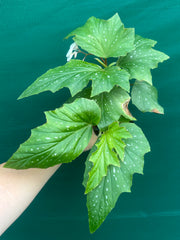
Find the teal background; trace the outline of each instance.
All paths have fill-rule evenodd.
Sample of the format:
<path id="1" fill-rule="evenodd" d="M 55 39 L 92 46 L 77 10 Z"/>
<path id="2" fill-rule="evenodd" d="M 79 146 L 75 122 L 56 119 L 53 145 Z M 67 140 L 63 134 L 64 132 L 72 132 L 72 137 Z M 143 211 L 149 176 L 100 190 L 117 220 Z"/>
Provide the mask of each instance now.
<path id="1" fill-rule="evenodd" d="M 137 125 L 141 126 L 151 144 L 152 152 L 146 155 L 145 162 L 144 175 L 135 175 L 133 181 L 132 194 L 126 193 L 122 194 L 115 208 L 104 223 L 96 233 L 92 235 L 89 232 L 85 197 L 82 182 L 84 167 L 84 161 L 87 154 L 84 154 L 71 164 L 62 166 L 50 180 L 25 212 L 2 236 L 1 240 L 25 240 L 35 239 L 69 240 L 73 239 L 92 240 L 102 239 L 125 240 L 135 239 L 142 240 L 180 240 L 180 182 L 179 133 L 180 111 L 178 98 L 179 94 L 179 65 L 180 35 L 179 31 L 180 21 L 180 0 L 125 0 L 98 0 L 94 1 L 66 0 L 0 0 L 0 124 L 0 162 L 6 161 L 24 140 L 28 139 L 31 129 L 45 122 L 43 111 L 53 109 L 60 106 L 69 96 L 69 91 L 64 89 L 54 94 L 47 92 L 20 101 L 16 100 L 22 91 L 39 76 L 49 69 L 66 63 L 65 55 L 72 40 L 62 40 L 68 33 L 77 27 L 85 23 L 88 18 L 93 15 L 97 17 L 107 19 L 118 12 L 126 27 L 135 27 L 137 33 L 141 35 L 158 41 L 156 48 L 168 54 L 171 58 L 152 71 L 154 84 L 159 91 L 159 102 L 165 107 L 165 115 L 147 114 L 139 113 L 133 106 L 132 110 L 134 115 L 138 119 Z"/>

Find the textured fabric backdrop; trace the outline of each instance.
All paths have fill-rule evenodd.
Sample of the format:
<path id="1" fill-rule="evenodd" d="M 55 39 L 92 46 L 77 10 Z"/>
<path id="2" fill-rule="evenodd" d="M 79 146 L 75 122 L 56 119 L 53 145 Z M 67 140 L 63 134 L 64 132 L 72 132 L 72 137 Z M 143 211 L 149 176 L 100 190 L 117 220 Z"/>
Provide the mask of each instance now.
<path id="1" fill-rule="evenodd" d="M 126 27 L 135 27 L 137 34 L 159 41 L 155 48 L 168 54 L 171 58 L 163 64 L 159 64 L 159 68 L 152 71 L 154 84 L 159 91 L 159 102 L 165 107 L 165 115 L 143 114 L 135 110 L 134 114 L 138 120 L 137 124 L 141 126 L 151 144 L 152 152 L 146 155 L 145 161 L 144 176 L 135 174 L 133 181 L 132 194 L 126 193 L 122 194 L 116 206 L 100 229 L 93 235 L 89 234 L 86 204 L 82 182 L 86 153 L 70 164 L 62 166 L 46 185 L 30 206 L 16 222 L 2 236 L 1 240 L 42 240 L 69 240 L 73 239 L 92 240 L 129 240 L 133 239 L 144 240 L 180 240 L 180 181 L 179 172 L 180 166 L 179 149 L 180 121 L 179 114 L 180 110 L 178 101 L 179 93 L 179 47 L 180 37 L 179 29 L 180 23 L 180 0 L 113 0 L 109 1 L 105 0 L 88 1 L 76 0 L 0 0 L 0 79 L 1 83 L 0 92 L 0 162 L 6 161 L 24 140 L 28 139 L 31 129 L 45 122 L 43 111 L 53 109 L 61 105 L 69 96 L 69 91 L 64 89 L 55 94 L 45 93 L 22 100 L 16 100 L 22 91 L 40 75 L 50 68 L 65 64 L 66 60 L 65 55 L 72 40 L 62 40 L 68 33 L 77 27 L 85 23 L 87 19 L 93 15 L 100 18 L 107 19 L 118 12 Z"/>

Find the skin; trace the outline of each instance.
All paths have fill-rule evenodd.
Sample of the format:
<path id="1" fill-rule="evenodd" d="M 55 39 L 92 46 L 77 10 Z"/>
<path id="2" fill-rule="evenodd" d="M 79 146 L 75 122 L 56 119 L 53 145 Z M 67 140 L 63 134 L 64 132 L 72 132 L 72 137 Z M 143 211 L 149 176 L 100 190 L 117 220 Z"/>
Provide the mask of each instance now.
<path id="1" fill-rule="evenodd" d="M 4 168 L 3 167 L 4 164 L 0 164 L 0 237 L 7 229 L 23 212 L 29 205 L 52 175 L 53 175 L 60 166 L 61 165 L 57 165 L 46 169 L 41 169 L 33 168 L 25 170 L 19 170 Z M 97 136 L 93 133 L 92 137 L 88 145 L 84 151 L 89 150 L 93 146 L 97 139 Z"/>

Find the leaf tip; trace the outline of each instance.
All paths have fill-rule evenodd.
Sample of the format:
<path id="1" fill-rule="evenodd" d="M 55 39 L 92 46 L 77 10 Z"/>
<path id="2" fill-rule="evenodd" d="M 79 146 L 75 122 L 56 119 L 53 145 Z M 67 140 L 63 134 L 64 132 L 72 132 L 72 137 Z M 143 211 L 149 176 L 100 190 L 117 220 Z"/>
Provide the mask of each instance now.
<path id="1" fill-rule="evenodd" d="M 99 224 L 95 224 L 94 222 L 90 222 L 93 220 L 89 220 L 89 230 L 92 235 L 95 231 L 96 233 L 96 230 L 100 227 L 101 223 Z"/>
<path id="2" fill-rule="evenodd" d="M 90 191 L 86 188 L 84 194 L 87 195 Z"/>
<path id="3" fill-rule="evenodd" d="M 151 112 L 159 114 L 163 114 L 162 115 L 164 114 L 164 110 L 160 111 L 158 109 L 154 108 L 154 110 L 153 108 Z"/>
<path id="4" fill-rule="evenodd" d="M 20 100 L 24 98 L 22 95 L 22 94 L 16 99 L 19 100 Z"/>
<path id="5" fill-rule="evenodd" d="M 90 233 L 92 234 L 98 229 L 96 229 L 89 227 Z"/>
<path id="6" fill-rule="evenodd" d="M 30 96 L 35 95 L 36 94 L 28 94 L 30 93 L 26 92 L 26 89 L 23 93 L 22 91 L 22 95 L 21 93 L 20 96 L 16 99 L 18 100 L 22 100 L 20 99 L 26 98 Z"/>

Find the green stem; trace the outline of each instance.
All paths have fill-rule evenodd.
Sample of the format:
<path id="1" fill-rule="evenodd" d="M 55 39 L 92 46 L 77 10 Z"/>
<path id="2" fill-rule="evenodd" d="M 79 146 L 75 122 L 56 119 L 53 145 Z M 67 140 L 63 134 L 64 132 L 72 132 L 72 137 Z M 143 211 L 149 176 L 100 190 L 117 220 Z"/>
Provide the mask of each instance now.
<path id="1" fill-rule="evenodd" d="M 112 62 L 114 63 L 109 64 L 109 67 L 116 65 L 116 62 Z"/>
<path id="2" fill-rule="evenodd" d="M 95 58 L 95 60 L 97 60 L 102 66 L 106 68 L 108 66 L 98 58 Z"/>

